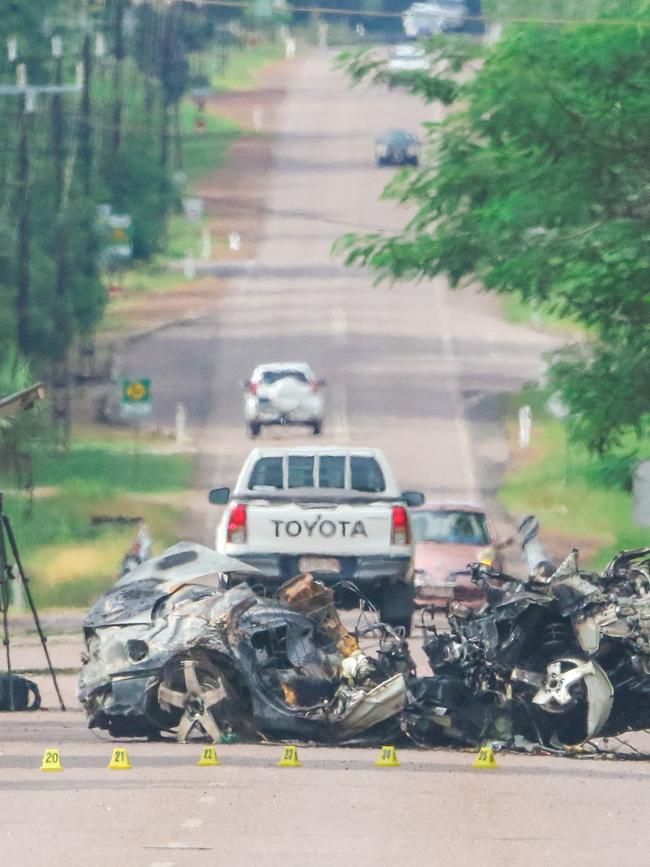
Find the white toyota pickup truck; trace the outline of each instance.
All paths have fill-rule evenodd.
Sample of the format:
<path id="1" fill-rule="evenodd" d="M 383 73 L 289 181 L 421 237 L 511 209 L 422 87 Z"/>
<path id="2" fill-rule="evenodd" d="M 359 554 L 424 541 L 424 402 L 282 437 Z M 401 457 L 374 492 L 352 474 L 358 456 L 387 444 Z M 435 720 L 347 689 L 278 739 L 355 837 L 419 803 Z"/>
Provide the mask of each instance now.
<path id="1" fill-rule="evenodd" d="M 379 608 L 381 619 L 390 625 L 410 628 L 413 605 L 412 562 L 413 548 L 407 507 L 422 504 L 424 497 L 418 492 L 402 492 L 397 486 L 387 461 L 381 451 L 369 448 L 321 447 L 253 449 L 245 462 L 234 489 L 216 488 L 208 495 L 212 504 L 228 504 L 216 531 L 216 550 L 259 568 L 263 576 L 259 580 L 272 589 L 299 573 L 309 572 L 332 586 L 351 580 Z M 337 594 L 340 606 L 352 603 L 350 591 Z"/>

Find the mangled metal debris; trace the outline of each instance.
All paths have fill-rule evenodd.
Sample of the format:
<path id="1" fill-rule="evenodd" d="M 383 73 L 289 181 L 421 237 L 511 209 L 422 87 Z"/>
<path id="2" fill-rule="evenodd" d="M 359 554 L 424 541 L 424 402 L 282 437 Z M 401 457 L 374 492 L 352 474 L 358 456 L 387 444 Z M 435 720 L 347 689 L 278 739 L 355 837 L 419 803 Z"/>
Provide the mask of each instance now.
<path id="1" fill-rule="evenodd" d="M 419 681 L 414 688 L 415 702 L 407 709 L 411 734 L 426 744 L 436 740 L 436 733 L 448 742 L 478 742 L 490 738 L 513 744 L 517 738 L 561 748 L 578 745 L 598 736 L 614 735 L 650 726 L 650 548 L 620 553 L 601 574 L 580 571 L 576 550 L 549 577 L 538 572 L 522 583 L 478 563 L 472 570 L 473 580 L 484 585 L 488 602 L 479 613 L 457 606 L 448 613 L 449 632 L 441 632 L 432 627 L 424 648 L 435 676 Z"/>
<path id="2" fill-rule="evenodd" d="M 232 732 L 244 737 L 290 737 L 319 741 L 348 741 L 362 734 L 378 739 L 399 731 L 399 716 L 407 702 L 406 678 L 413 668 L 404 640 L 386 626 L 375 625 L 381 634 L 380 651 L 372 660 L 361 651 L 356 638 L 343 628 L 333 603 L 333 591 L 306 575 L 286 584 L 275 600 L 258 597 L 246 583 L 228 589 L 228 572 L 252 571 L 248 566 L 198 545 L 182 543 L 126 574 L 91 610 L 85 622 L 86 655 L 80 678 L 80 698 L 93 725 L 119 736 L 155 736 L 171 730 L 181 742 L 197 732 L 215 741 Z"/>
<path id="3" fill-rule="evenodd" d="M 561 751 L 592 739 L 650 726 L 650 549 L 620 553 L 600 575 L 580 571 L 576 551 L 556 570 L 534 570 L 525 582 L 476 563 L 471 569 L 472 579 L 484 586 L 487 602 L 479 612 L 451 604 L 445 629 L 426 625 L 424 647 L 433 673 L 418 678 L 404 637 L 376 620 L 364 628 L 378 638 L 378 650 L 371 656 L 363 651 L 364 630 L 347 631 L 333 604 L 333 591 L 306 574 L 290 581 L 271 599 L 257 596 L 247 584 L 229 587 L 227 575 L 251 568 L 199 545 L 182 543 L 125 575 L 93 608 L 84 623 L 87 652 L 80 678 L 80 697 L 91 723 L 118 736 L 153 736 L 172 731 L 180 741 L 197 734 L 216 741 L 232 734 L 247 738 L 286 738 L 333 743 L 377 743 L 401 734 L 423 745 L 476 745 L 491 739 L 514 748 L 539 744 Z"/>

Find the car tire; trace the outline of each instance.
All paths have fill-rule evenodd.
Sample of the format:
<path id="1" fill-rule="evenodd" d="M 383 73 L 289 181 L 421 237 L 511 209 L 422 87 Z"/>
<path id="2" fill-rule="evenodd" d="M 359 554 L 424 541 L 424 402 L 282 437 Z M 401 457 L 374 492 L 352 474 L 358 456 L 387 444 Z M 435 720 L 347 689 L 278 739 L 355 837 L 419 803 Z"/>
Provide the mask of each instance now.
<path id="1" fill-rule="evenodd" d="M 248 430 L 251 437 L 255 438 L 259 436 L 261 431 L 261 424 L 258 422 L 250 422 L 248 425 Z"/>
<path id="2" fill-rule="evenodd" d="M 322 423 L 321 421 L 317 421 L 312 424 L 312 427 L 313 435 L 317 436 L 322 434 Z"/>
<path id="3" fill-rule="evenodd" d="M 417 157 L 413 157 L 410 162 L 413 167 L 418 167 L 419 163 L 419 161 Z"/>
<path id="4" fill-rule="evenodd" d="M 385 160 L 382 158 L 377 158 L 376 160 L 376 164 L 378 168 L 380 168 L 384 167 L 385 163 Z"/>

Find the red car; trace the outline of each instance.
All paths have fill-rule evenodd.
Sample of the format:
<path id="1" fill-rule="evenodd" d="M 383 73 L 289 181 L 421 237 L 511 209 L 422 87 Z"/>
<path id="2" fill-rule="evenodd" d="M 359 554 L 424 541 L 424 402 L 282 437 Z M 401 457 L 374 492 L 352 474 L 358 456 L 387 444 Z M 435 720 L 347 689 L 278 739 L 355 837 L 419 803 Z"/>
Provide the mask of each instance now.
<path id="1" fill-rule="evenodd" d="M 415 544 L 414 565 L 416 600 L 418 604 L 445 607 L 452 599 L 475 609 L 484 603 L 484 595 L 481 589 L 472 583 L 466 569 L 469 563 L 482 561 L 499 570 L 503 570 L 503 550 L 511 541 L 499 542 L 495 528 L 483 509 L 478 505 L 438 502 L 427 502 L 421 506 L 409 510 L 413 537 Z"/>

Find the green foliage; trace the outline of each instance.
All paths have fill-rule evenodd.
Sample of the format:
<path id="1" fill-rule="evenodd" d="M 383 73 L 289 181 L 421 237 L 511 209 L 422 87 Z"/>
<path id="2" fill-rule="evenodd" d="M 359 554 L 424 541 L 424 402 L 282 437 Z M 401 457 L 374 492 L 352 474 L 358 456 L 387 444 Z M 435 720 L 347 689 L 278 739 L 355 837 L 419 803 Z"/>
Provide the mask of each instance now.
<path id="1" fill-rule="evenodd" d="M 602 566 L 619 550 L 647 545 L 647 529 L 635 527 L 633 518 L 634 502 L 630 489 L 634 469 L 638 461 L 650 457 L 650 438 L 639 441 L 630 435 L 617 447 L 613 447 L 605 457 L 594 456 L 568 436 L 565 423 L 550 416 L 545 407 L 550 391 L 533 389 L 522 392 L 514 399 L 512 416 L 516 417 L 517 408 L 526 403 L 534 410 L 531 449 L 519 455 L 509 468 L 500 496 L 511 515 L 523 515 L 532 512 L 539 518 L 543 533 L 561 543 L 560 550 L 588 542 L 591 549 L 597 549 L 591 565 Z"/>
<path id="2" fill-rule="evenodd" d="M 413 88 L 426 98 L 457 102 L 455 109 L 441 124 L 427 124 L 428 158 L 419 173 L 399 172 L 384 194 L 415 209 L 415 215 L 399 235 L 348 236 L 339 243 L 349 262 L 370 265 L 381 276 L 398 280 L 447 274 L 453 285 L 476 277 L 489 289 L 541 304 L 554 315 L 578 321 L 589 328 L 591 343 L 564 352 L 554 363 L 551 376 L 571 410 L 573 433 L 593 451 L 603 452 L 616 446 L 629 430 L 642 437 L 648 431 L 650 399 L 650 127 L 650 27 L 607 26 L 607 17 L 634 19 L 648 25 L 647 3 L 631 1 L 602 4 L 602 22 L 564 28 L 533 25 L 514 27 L 486 55 L 472 77 L 454 75 L 454 62 L 461 60 L 453 44 L 431 43 L 436 69 L 442 60 L 447 72 Z M 384 80 L 387 73 L 373 62 L 348 59 L 353 79 L 370 75 Z"/>
<path id="3" fill-rule="evenodd" d="M 171 181 L 181 162 L 183 139 L 172 130 L 177 106 L 190 85 L 189 54 L 202 51 L 214 40 L 219 17 L 214 11 L 184 5 L 132 4 L 127 0 L 107 0 L 82 11 L 74 0 L 5 0 L 0 18 L 0 43 L 16 36 L 17 57 L 0 68 L 0 84 L 15 84 L 18 64 L 25 62 L 30 85 L 74 84 L 77 65 L 86 57 L 83 79 L 89 92 L 39 93 L 34 112 L 27 111 L 23 99 L 12 92 L 0 95 L 4 142 L 0 152 L 0 360 L 20 341 L 21 350 L 44 379 L 52 377 L 54 367 L 66 359 L 75 341 L 92 336 L 106 308 L 106 294 L 100 273 L 100 240 L 95 226 L 98 202 L 133 217 L 135 257 L 148 258 L 162 246 L 168 214 L 178 205 L 178 193 Z M 60 62 L 52 57 L 51 36 L 61 36 L 64 53 Z M 95 37 L 103 36 L 104 55 L 95 56 Z M 17 315 L 20 292 L 27 300 L 24 316 Z"/>
<path id="4" fill-rule="evenodd" d="M 50 443 L 51 435 L 48 416 L 42 404 L 37 403 L 35 407 L 28 411 L 19 412 L 16 416 L 0 419 L 0 477 L 22 487 L 29 487 L 33 479 L 33 457 Z M 22 390 L 33 384 L 33 379 L 26 362 L 19 358 L 14 349 L 0 357 L 0 396 L 6 396 Z"/>

